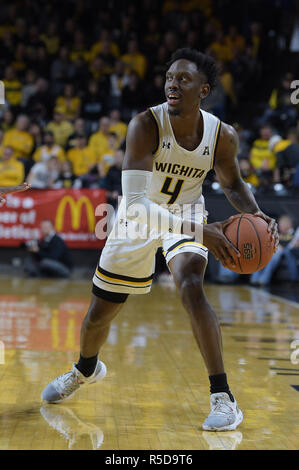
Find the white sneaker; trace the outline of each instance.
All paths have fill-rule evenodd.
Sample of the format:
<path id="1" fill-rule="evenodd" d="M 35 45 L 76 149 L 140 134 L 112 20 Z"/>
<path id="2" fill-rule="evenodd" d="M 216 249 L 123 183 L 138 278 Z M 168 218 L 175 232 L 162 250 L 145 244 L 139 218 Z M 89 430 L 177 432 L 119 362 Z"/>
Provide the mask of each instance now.
<path id="1" fill-rule="evenodd" d="M 211 394 L 210 399 L 211 411 L 209 415 L 206 419 L 202 426 L 204 430 L 209 431 L 226 431 L 235 430 L 240 423 L 241 423 L 243 419 L 243 415 L 240 409 L 238 408 L 236 400 L 232 402 L 228 394 L 224 392 Z"/>
<path id="2" fill-rule="evenodd" d="M 80 387 L 86 384 L 91 384 L 96 382 L 100 380 L 105 377 L 107 371 L 106 367 L 104 363 L 98 360 L 94 373 L 90 377 L 85 377 L 76 367 L 74 362 L 72 370 L 68 372 L 63 374 L 52 381 L 43 391 L 41 395 L 42 400 L 46 401 L 48 403 L 59 403 L 65 400 L 70 398 Z"/>

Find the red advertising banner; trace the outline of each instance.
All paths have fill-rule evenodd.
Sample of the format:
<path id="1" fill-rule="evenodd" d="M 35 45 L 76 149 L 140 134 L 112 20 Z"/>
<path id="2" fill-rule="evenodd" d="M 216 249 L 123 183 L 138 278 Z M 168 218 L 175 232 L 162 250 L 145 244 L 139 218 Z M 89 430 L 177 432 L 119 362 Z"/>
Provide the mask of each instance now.
<path id="1" fill-rule="evenodd" d="M 105 240 L 100 240 L 95 237 L 95 226 L 102 217 L 95 216 L 96 207 L 100 204 L 106 204 L 106 191 L 102 189 L 88 189 L 74 190 L 70 189 L 42 190 L 36 190 L 8 195 L 6 205 L 0 208 L 0 246 L 8 246 L 15 247 L 26 241 L 40 238 L 40 222 L 45 219 L 50 219 L 54 223 L 56 231 L 60 234 L 70 248 L 91 249 L 98 249 L 104 246 Z"/>

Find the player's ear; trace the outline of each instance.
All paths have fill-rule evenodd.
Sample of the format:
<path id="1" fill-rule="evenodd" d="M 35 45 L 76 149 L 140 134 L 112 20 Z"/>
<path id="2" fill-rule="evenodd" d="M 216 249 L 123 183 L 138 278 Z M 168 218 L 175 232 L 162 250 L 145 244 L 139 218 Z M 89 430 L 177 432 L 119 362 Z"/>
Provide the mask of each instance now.
<path id="1" fill-rule="evenodd" d="M 210 85 L 208 84 L 203 84 L 202 86 L 201 84 L 200 91 L 200 99 L 202 99 L 208 96 L 210 92 Z"/>

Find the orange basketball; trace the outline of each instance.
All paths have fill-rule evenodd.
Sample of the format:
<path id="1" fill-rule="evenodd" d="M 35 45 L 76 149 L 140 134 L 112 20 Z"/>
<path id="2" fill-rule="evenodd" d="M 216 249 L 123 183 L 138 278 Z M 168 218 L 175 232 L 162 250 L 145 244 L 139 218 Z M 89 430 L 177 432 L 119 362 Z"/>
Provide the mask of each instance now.
<path id="1" fill-rule="evenodd" d="M 245 213 L 234 216 L 229 225 L 225 227 L 224 232 L 225 235 L 235 247 L 239 250 L 241 257 L 234 256 L 236 267 L 228 266 L 230 270 L 240 274 L 251 274 L 263 268 L 270 260 L 274 254 L 275 246 L 275 242 L 271 238 L 271 234 L 267 231 L 268 226 L 267 222 L 260 217 Z"/>

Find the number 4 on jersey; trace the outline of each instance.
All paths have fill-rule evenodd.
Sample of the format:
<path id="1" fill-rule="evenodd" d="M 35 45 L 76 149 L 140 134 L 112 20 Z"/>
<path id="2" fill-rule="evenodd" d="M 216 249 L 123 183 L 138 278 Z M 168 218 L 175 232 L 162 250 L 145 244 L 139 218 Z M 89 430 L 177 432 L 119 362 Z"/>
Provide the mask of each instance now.
<path id="1" fill-rule="evenodd" d="M 161 193 L 171 196 L 167 203 L 168 204 L 173 204 L 177 199 L 181 190 L 184 180 L 181 179 L 177 180 L 177 181 L 173 190 L 174 191 L 170 191 L 169 189 L 173 180 L 174 179 L 170 177 L 166 177 L 166 178 L 163 185 L 161 189 Z"/>

